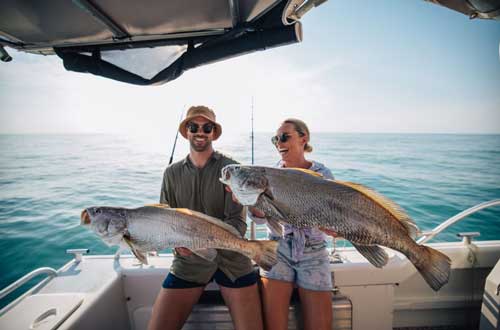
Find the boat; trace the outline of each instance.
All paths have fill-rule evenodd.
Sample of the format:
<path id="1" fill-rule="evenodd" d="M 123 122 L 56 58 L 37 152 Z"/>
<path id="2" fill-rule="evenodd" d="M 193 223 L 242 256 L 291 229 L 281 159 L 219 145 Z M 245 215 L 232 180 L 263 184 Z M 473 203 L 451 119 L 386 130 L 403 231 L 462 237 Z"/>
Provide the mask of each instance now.
<path id="1" fill-rule="evenodd" d="M 400 253 L 388 250 L 390 260 L 384 268 L 375 268 L 352 247 L 331 248 L 331 268 L 334 275 L 333 304 L 334 321 L 331 329 L 479 329 L 497 329 L 499 323 L 498 311 L 500 280 L 500 241 L 477 241 L 478 232 L 459 233 L 460 238 L 456 242 L 432 243 L 428 245 L 448 255 L 452 261 L 450 280 L 438 293 L 430 288 L 407 259 Z M 47 267 L 34 270 L 0 292 L 1 299 L 34 277 L 44 273 L 47 277 L 0 311 L 0 329 L 146 329 L 156 295 L 173 259 L 171 254 L 149 255 L 149 265 L 144 265 L 132 256 L 97 255 L 85 256 L 89 249 L 73 249 L 66 252 L 74 255 L 74 259 L 57 270 Z M 210 283 L 182 329 L 233 329 L 231 317 L 220 295 L 216 283 Z M 438 235 L 451 225 L 482 209 L 500 205 L 500 199 L 480 204 L 456 215 L 421 237 L 419 242 L 424 243 Z M 289 313 L 289 329 L 301 329 L 300 304 L 295 294 Z"/>
<path id="2" fill-rule="evenodd" d="M 5 48 L 11 48 L 35 54 L 59 56 L 67 70 L 97 75 L 122 82 L 140 85 L 160 85 L 179 78 L 184 71 L 251 52 L 302 41 L 301 18 L 311 9 L 320 5 L 325 0 L 253 0 L 213 1 L 194 0 L 150 1 L 148 6 L 137 11 L 134 2 L 75 0 L 46 3 L 36 2 L 4 1 L 0 3 L 0 59 L 5 62 L 13 60 Z M 428 244 L 451 258 L 452 266 L 449 283 L 437 292 L 431 290 L 409 261 L 399 253 L 389 250 L 389 263 L 380 269 L 374 267 L 352 247 L 339 247 L 341 240 L 335 240 L 331 252 L 331 267 L 335 285 L 333 292 L 334 323 L 331 329 L 500 329 L 500 240 L 480 241 L 478 232 L 464 232 L 453 242 Z M 44 267 L 34 270 L 0 291 L 1 300 L 35 277 L 42 275 L 47 276 L 0 311 L 0 329 L 146 329 L 155 297 L 174 256 L 170 254 L 150 255 L 148 265 L 141 264 L 132 256 L 88 255 L 89 249 L 72 249 L 65 251 L 75 257 L 59 269 Z M 215 284 L 210 283 L 182 329 L 233 329 L 231 318 Z M 500 2 L 495 0 L 435 0 L 429 1 L 462 13 L 473 19 L 500 19 Z M 440 234 L 457 222 L 482 209 L 500 205 L 500 200 L 491 200 L 472 207 L 447 220 L 430 232 L 421 233 L 418 243 L 424 243 Z M 301 329 L 300 300 L 294 295 L 289 318 L 289 329 Z M 132 62 L 123 59 L 123 54 L 130 55 L 138 61 Z M 152 58 L 162 61 L 147 61 Z"/>

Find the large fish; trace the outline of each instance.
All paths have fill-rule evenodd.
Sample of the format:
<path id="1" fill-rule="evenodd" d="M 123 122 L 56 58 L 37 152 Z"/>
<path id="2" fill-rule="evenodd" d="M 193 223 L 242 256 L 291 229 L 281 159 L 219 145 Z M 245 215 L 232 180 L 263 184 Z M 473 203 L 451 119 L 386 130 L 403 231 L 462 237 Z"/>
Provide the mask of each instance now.
<path id="1" fill-rule="evenodd" d="M 388 262 L 388 254 L 379 246 L 384 246 L 401 252 L 410 260 L 430 286 L 436 291 L 448 282 L 450 270 L 450 259 L 442 253 L 429 247 L 417 244 L 414 239 L 418 229 L 409 216 L 395 203 L 370 189 L 358 184 L 325 179 L 319 174 L 308 170 L 294 169 L 285 169 L 255 166 L 229 165 L 222 169 L 220 181 L 229 186 L 240 203 L 247 206 L 253 206 L 264 213 L 270 225 L 279 231 L 280 223 L 288 223 L 300 228 L 311 227 L 319 228 L 328 234 L 336 234 L 350 241 L 363 256 L 376 267 L 383 267 Z"/>
<path id="2" fill-rule="evenodd" d="M 117 245 L 130 248 L 134 255 L 143 263 L 147 264 L 146 251 L 159 251 L 167 248 L 180 247 L 186 247 L 205 259 L 212 260 L 216 257 L 216 249 L 224 249 L 238 252 L 254 260 L 257 264 L 265 269 L 270 269 L 277 261 L 276 251 L 278 242 L 259 240 L 244 240 L 236 229 L 220 220 L 192 210 L 155 205 L 141 207 L 133 209 L 109 207 L 91 207 L 84 210 L 81 215 L 81 225 L 87 225 L 104 241 L 109 245 Z"/>

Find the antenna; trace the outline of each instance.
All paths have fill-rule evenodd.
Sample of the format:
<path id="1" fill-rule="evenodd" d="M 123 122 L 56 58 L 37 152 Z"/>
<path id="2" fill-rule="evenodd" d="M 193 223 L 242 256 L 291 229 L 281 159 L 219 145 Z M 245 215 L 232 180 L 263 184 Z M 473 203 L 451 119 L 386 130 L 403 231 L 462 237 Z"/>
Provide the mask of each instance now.
<path id="1" fill-rule="evenodd" d="M 254 111 L 254 99 L 252 95 L 251 104 L 251 164 L 254 165 L 254 115 L 253 117 Z M 251 221 L 250 232 L 250 239 L 255 241 L 256 237 L 256 223 L 253 221 Z"/>
<path id="2" fill-rule="evenodd" d="M 175 153 L 176 143 L 178 138 L 179 130 L 177 130 L 173 146 L 170 158 L 168 165 L 171 165 L 173 161 L 174 151 Z M 181 110 L 180 118 L 179 121 L 179 125 L 182 121 L 183 117 L 183 113 L 185 106 L 184 104 L 183 107 Z"/>

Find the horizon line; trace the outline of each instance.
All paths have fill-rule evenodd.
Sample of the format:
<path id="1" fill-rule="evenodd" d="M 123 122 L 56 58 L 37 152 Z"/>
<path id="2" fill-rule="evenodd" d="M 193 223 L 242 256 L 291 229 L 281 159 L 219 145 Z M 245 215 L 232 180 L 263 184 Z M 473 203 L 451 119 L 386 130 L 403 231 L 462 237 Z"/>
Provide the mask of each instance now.
<path id="1" fill-rule="evenodd" d="M 388 132 L 379 132 L 375 131 L 371 132 L 361 131 L 314 131 L 313 134 L 376 134 L 385 135 L 394 134 L 417 135 L 500 135 L 500 132 L 402 132 L 398 131 Z M 46 136 L 65 135 L 102 135 L 125 136 L 140 136 L 143 134 L 129 134 L 121 132 L 0 132 L 0 136 L 17 135 L 42 135 Z M 254 131 L 254 134 L 273 134 L 273 131 Z M 247 132 L 240 132 L 239 131 L 238 135 L 247 134 Z M 249 135 L 252 131 L 248 131 Z"/>

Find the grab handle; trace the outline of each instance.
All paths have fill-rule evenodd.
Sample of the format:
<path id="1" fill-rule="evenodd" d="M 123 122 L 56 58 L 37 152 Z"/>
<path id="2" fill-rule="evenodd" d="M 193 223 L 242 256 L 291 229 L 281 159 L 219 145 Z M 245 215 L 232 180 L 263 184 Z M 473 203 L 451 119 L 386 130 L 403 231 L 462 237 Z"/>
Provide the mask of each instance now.
<path id="1" fill-rule="evenodd" d="M 47 274 L 50 276 L 57 276 L 57 272 L 55 269 L 48 267 L 41 267 L 27 274 L 13 283 L 2 290 L 0 292 L 0 299 L 2 299 L 33 278 L 41 274 Z"/>

